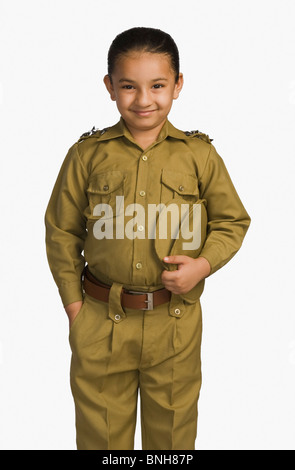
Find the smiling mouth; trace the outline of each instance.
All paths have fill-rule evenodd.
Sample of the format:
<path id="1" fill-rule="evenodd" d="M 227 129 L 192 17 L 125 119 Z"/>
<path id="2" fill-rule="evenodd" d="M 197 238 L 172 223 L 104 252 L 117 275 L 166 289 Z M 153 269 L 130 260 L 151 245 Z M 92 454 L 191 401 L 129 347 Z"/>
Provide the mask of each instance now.
<path id="1" fill-rule="evenodd" d="M 157 110 L 132 110 L 133 112 L 139 116 L 144 116 L 142 117 L 148 116 Z"/>

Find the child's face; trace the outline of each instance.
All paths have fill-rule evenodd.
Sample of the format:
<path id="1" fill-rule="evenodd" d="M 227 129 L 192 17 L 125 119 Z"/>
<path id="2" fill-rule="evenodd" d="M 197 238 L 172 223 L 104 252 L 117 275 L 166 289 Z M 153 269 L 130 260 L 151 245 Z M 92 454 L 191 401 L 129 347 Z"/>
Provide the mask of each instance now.
<path id="1" fill-rule="evenodd" d="M 103 79 L 112 99 L 116 102 L 119 111 L 132 133 L 133 129 L 137 132 L 160 128 L 164 123 L 171 108 L 173 100 L 178 98 L 180 92 L 183 84 L 183 78 L 181 73 L 177 84 L 175 81 L 175 74 L 171 67 L 170 58 L 164 54 L 136 52 L 123 56 L 117 61 L 111 81 L 108 75 Z"/>

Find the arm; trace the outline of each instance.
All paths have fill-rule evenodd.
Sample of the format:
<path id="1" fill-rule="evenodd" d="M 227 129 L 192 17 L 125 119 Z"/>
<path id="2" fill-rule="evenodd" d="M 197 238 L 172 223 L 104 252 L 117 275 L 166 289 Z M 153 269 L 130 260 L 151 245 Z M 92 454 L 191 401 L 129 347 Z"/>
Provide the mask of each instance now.
<path id="1" fill-rule="evenodd" d="M 199 178 L 200 198 L 207 200 L 207 212 L 208 218 L 207 233 L 207 237 L 199 257 L 195 259 L 187 256 L 171 256 L 164 258 L 165 262 L 179 265 L 177 271 L 163 271 L 162 276 L 162 282 L 166 288 L 176 294 L 186 294 L 196 285 L 202 280 L 222 267 L 233 257 L 240 247 L 250 224 L 250 218 L 245 209 L 234 187 L 229 175 L 223 162 L 213 146 L 211 146 L 209 155 L 203 171 Z"/>
<path id="2" fill-rule="evenodd" d="M 243 205 L 238 195 L 225 166 L 223 161 L 216 151 L 212 144 L 210 153 L 202 175 L 200 177 L 200 197 L 207 201 L 207 210 L 208 218 L 207 237 L 200 256 L 205 257 L 211 266 L 210 274 L 212 274 L 226 264 L 237 252 L 240 248 L 250 224 L 250 218 Z"/>
<path id="3" fill-rule="evenodd" d="M 83 255 L 84 243 L 86 236 L 86 219 L 83 212 L 88 203 L 85 189 L 88 177 L 87 172 L 82 163 L 79 155 L 76 143 L 69 151 L 64 161 L 59 173 L 48 204 L 45 215 L 46 239 L 46 249 L 49 266 L 59 291 L 63 305 L 66 307 L 70 304 L 82 301 L 83 297 L 82 293 L 81 276 L 85 264 Z M 67 309 L 69 313 L 74 308 L 75 312 L 80 304 L 76 304 L 76 308 L 73 305 Z"/>

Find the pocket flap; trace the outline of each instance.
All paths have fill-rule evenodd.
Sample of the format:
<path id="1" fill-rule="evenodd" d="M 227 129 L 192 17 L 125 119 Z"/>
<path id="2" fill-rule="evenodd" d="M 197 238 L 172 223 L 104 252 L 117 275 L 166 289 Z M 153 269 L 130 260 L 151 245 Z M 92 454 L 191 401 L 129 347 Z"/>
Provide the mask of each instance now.
<path id="1" fill-rule="evenodd" d="M 197 178 L 192 175 L 181 173 L 174 171 L 163 169 L 162 171 L 162 175 L 161 179 L 163 184 L 164 184 L 180 195 L 198 195 L 198 182 Z"/>
<path id="2" fill-rule="evenodd" d="M 89 184 L 87 191 L 93 193 L 105 195 L 110 194 L 123 184 L 124 176 L 122 172 L 118 171 L 111 171 L 109 172 L 95 175 L 90 179 Z"/>

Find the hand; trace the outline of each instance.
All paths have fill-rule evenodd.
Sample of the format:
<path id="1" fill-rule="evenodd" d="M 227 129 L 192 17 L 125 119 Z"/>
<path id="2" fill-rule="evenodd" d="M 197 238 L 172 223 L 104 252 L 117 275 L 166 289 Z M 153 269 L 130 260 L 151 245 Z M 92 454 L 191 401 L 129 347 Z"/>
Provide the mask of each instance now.
<path id="1" fill-rule="evenodd" d="M 72 324 L 74 320 L 78 314 L 82 306 L 83 302 L 81 301 L 77 301 L 75 302 L 74 302 L 65 306 L 65 309 L 69 319 L 69 326 L 71 329 Z"/>
<path id="2" fill-rule="evenodd" d="M 165 263 L 178 264 L 178 270 L 172 271 L 164 270 L 161 276 L 163 285 L 174 294 L 186 294 L 202 280 L 210 274 L 211 267 L 208 261 L 204 258 L 200 257 L 195 259 L 184 255 L 175 255 L 166 257 L 163 259 Z"/>

